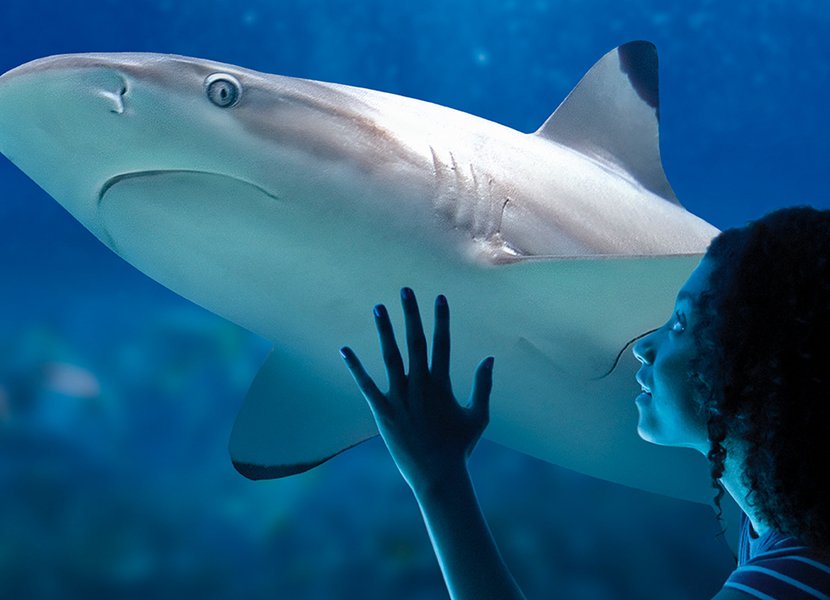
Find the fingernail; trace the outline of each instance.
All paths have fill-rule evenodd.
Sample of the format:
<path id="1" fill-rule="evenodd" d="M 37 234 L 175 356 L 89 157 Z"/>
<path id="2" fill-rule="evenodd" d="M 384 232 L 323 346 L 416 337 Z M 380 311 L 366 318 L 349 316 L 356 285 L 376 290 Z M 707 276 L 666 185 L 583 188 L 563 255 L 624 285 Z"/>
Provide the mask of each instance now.
<path id="1" fill-rule="evenodd" d="M 494 358 L 495 357 L 491 356 L 485 359 L 484 367 L 490 370 L 492 370 L 494 362 Z"/>
<path id="2" fill-rule="evenodd" d="M 442 307 L 446 307 L 447 305 L 447 301 L 446 297 L 442 294 L 441 294 L 437 296 L 436 302 L 437 306 Z"/>
<path id="3" fill-rule="evenodd" d="M 376 304 L 373 309 L 373 313 L 376 318 L 382 318 L 386 313 L 384 305 L 380 304 Z"/>
<path id="4" fill-rule="evenodd" d="M 344 346 L 339 349 L 341 356 L 345 359 L 347 359 L 350 351 L 348 347 Z"/>
<path id="5" fill-rule="evenodd" d="M 403 300 L 408 301 L 413 297 L 413 291 L 409 288 L 404 286 L 401 290 L 401 296 Z"/>

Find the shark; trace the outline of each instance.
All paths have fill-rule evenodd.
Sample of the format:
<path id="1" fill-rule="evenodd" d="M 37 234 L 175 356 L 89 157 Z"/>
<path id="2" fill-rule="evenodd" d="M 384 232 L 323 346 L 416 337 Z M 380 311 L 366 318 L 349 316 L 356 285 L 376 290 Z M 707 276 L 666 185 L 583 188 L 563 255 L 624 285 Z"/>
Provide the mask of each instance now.
<path id="1" fill-rule="evenodd" d="M 411 286 L 422 298 L 444 292 L 453 310 L 452 378 L 459 398 L 470 389 L 473 369 L 483 355 L 494 354 L 496 362 L 488 439 L 564 467 L 621 484 L 697 502 L 712 498 L 707 462 L 692 450 L 651 446 L 636 435 L 636 361 L 625 346 L 669 317 L 676 292 L 719 230 L 681 206 L 667 179 L 660 160 L 657 52 L 651 42 L 635 41 L 617 47 L 598 60 L 539 130 L 528 133 L 429 102 L 351 86 L 266 74 L 206 59 L 150 53 L 97 53 L 51 56 L 27 63 L 0 75 L 0 151 L 118 256 L 177 294 L 273 342 L 273 349 L 252 382 L 231 432 L 229 450 L 235 469 L 250 479 L 285 477 L 305 471 L 378 434 L 371 414 L 337 352 L 346 342 L 362 357 L 369 372 L 382 379 L 383 370 L 370 309 L 379 301 L 392 305 L 400 287 Z M 401 331 L 402 314 L 391 315 Z"/>

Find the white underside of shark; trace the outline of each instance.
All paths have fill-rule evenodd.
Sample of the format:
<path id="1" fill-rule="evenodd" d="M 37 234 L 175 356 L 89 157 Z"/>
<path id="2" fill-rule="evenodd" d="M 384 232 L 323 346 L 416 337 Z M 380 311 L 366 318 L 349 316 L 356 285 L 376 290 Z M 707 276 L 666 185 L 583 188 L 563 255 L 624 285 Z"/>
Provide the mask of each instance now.
<path id="1" fill-rule="evenodd" d="M 613 50 L 597 63 L 539 131 L 530 135 L 445 107 L 376 91 L 264 74 L 201 59 L 151 54 L 92 54 L 51 57 L 30 63 L 0 76 L 0 150 L 122 258 L 176 293 L 274 342 L 274 349 L 253 383 L 237 419 L 229 448 L 238 471 L 251 478 L 279 477 L 303 471 L 377 434 L 371 413 L 341 361 L 338 349 L 348 342 L 380 382 L 383 372 L 371 316 L 372 305 L 382 302 L 394 309 L 400 286 L 412 286 L 426 307 L 437 292 L 447 294 L 452 310 L 453 380 L 458 397 L 467 395 L 475 365 L 487 354 L 497 357 L 487 438 L 559 465 L 622 484 L 705 503 L 712 497 L 706 461 L 696 451 L 652 446 L 637 437 L 635 362 L 629 351 L 614 360 L 631 339 L 663 322 L 670 314 L 676 292 L 718 230 L 679 206 L 663 173 L 658 149 L 657 60 L 653 45 L 637 41 Z"/>

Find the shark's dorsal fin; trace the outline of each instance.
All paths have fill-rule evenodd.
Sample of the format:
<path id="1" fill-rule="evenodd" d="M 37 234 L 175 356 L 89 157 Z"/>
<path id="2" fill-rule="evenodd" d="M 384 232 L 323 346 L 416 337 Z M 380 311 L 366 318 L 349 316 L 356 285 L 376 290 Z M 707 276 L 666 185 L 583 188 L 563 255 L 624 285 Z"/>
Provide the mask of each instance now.
<path id="1" fill-rule="evenodd" d="M 609 52 L 596 63 L 535 134 L 570 147 L 584 154 L 624 169 L 643 187 L 670 202 L 680 205 L 663 171 L 659 149 L 659 112 L 657 54 L 655 46 L 651 42 L 635 41 L 623 45 Z"/>

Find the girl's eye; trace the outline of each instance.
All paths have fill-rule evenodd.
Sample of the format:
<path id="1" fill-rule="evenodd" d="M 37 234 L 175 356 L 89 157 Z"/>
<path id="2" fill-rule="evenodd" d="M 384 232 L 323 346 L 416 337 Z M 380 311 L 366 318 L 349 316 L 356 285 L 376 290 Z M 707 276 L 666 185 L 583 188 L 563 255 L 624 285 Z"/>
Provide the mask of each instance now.
<path id="1" fill-rule="evenodd" d="M 671 329 L 673 332 L 680 333 L 684 331 L 686 326 L 685 317 L 680 312 L 676 312 L 674 322 L 672 325 Z"/>

